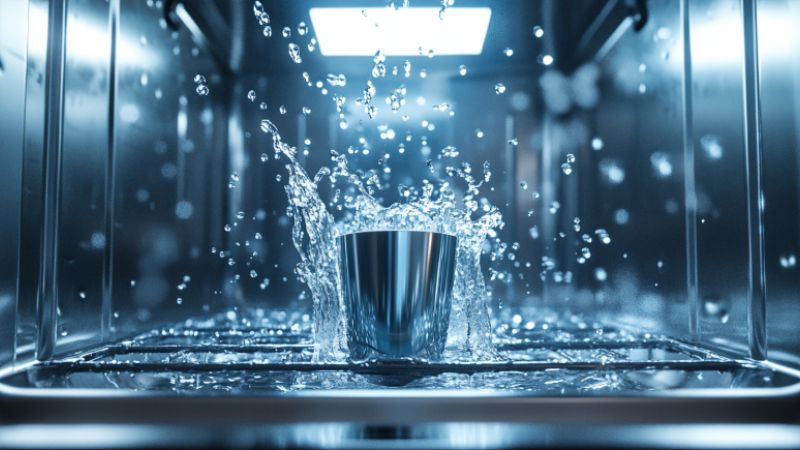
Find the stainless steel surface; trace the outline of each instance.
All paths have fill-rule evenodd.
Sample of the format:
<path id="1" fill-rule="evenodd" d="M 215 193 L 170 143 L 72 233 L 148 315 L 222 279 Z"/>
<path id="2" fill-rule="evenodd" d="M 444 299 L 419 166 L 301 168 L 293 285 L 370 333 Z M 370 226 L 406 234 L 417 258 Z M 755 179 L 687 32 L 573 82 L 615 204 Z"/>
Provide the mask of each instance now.
<path id="1" fill-rule="evenodd" d="M 413 231 L 373 231 L 345 235 L 338 238 L 341 253 L 340 266 L 344 304 L 347 312 L 348 343 L 351 359 L 358 360 L 379 357 L 415 357 L 436 360 L 441 357 L 446 344 L 455 267 L 457 237 L 436 233 Z"/>
<path id="2" fill-rule="evenodd" d="M 0 320 L 0 367 L 6 364 L 13 359 L 15 348 L 15 321 L 17 298 L 17 283 L 19 272 L 17 263 L 20 247 L 20 216 L 22 184 L 21 180 L 25 113 L 25 95 L 27 55 L 27 36 L 26 32 L 27 6 L 25 2 L 0 2 L 0 193 L 0 237 Z"/>

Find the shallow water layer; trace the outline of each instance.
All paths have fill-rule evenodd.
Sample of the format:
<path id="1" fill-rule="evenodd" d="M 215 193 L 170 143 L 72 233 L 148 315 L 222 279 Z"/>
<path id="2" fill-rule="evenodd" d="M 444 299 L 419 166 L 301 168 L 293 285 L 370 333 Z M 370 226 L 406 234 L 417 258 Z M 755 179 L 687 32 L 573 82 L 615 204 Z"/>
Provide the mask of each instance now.
<path id="1" fill-rule="evenodd" d="M 271 394 L 352 390 L 374 391 L 403 389 L 407 390 L 481 392 L 519 392 L 534 395 L 639 394 L 647 392 L 689 389 L 731 389 L 785 386 L 798 380 L 758 365 L 733 361 L 717 354 L 661 336 L 599 324 L 573 319 L 551 320 L 533 330 L 518 329 L 513 323 L 498 323 L 494 343 L 500 357 L 493 361 L 477 362 L 471 359 L 436 362 L 401 360 L 359 363 L 315 361 L 309 316 L 296 312 L 273 311 L 269 313 L 229 313 L 202 320 L 190 320 L 174 327 L 155 330 L 128 341 L 97 350 L 73 361 L 52 363 L 34 367 L 9 383 L 27 386 L 69 388 L 104 388 L 196 394 L 219 392 L 251 394 Z"/>

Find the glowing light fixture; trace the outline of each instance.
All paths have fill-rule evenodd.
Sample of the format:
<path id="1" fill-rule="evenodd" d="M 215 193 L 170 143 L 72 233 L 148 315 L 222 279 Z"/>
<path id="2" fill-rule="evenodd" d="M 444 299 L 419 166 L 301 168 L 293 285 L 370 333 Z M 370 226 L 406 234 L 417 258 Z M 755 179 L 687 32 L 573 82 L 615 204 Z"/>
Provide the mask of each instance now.
<path id="1" fill-rule="evenodd" d="M 311 8 L 309 12 L 314 30 L 319 43 L 321 53 L 326 56 L 373 56 L 379 48 L 388 56 L 407 56 L 428 55 L 430 50 L 436 55 L 479 55 L 482 51 L 491 15 L 491 9 L 484 7 L 449 8 L 439 17 L 439 7 L 407 7 L 398 9 L 384 8 Z"/>

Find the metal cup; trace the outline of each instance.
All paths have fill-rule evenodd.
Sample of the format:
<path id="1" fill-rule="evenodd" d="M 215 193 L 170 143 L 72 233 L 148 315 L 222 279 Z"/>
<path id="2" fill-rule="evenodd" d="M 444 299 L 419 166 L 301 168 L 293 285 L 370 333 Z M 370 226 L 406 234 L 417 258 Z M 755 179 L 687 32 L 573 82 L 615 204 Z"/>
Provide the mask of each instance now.
<path id="1" fill-rule="evenodd" d="M 436 360 L 441 357 L 446 343 L 455 265 L 457 241 L 456 237 L 439 233 L 414 231 L 376 231 L 344 235 L 339 238 L 343 296 L 347 312 L 349 351 L 352 360 L 405 358 L 410 357 Z"/>

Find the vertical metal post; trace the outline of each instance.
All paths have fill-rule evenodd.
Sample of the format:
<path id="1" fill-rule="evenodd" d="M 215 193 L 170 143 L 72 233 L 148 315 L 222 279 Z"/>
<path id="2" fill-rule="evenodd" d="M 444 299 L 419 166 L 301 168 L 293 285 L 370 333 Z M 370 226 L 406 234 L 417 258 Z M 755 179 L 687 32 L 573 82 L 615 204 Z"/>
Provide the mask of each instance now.
<path id="1" fill-rule="evenodd" d="M 689 0 L 681 0 L 680 7 L 680 12 L 682 24 L 683 56 L 684 62 L 682 84 L 683 108 L 683 145 L 684 167 L 684 184 L 686 251 L 687 302 L 689 315 L 689 331 L 693 341 L 700 341 L 699 319 L 700 307 L 698 288 L 697 225 L 697 198 L 695 182 L 695 153 L 693 137 L 693 109 L 692 76 L 691 38 L 690 27 L 690 9 Z"/>
<path id="2" fill-rule="evenodd" d="M 767 353 L 766 324 L 766 288 L 762 175 L 762 154 L 760 104 L 760 93 L 758 47 L 757 0 L 741 0 L 744 35 L 743 94 L 744 106 L 745 167 L 747 183 L 748 265 L 749 269 L 748 286 L 748 320 L 750 356 L 755 359 L 766 359 Z"/>
<path id="3" fill-rule="evenodd" d="M 107 155 L 104 186 L 105 196 L 105 227 L 106 245 L 104 249 L 103 262 L 101 334 L 104 340 L 110 335 L 112 324 L 112 313 L 113 271 L 115 215 L 115 169 L 116 141 L 115 137 L 117 86 L 118 88 L 117 55 L 117 49 L 120 5 L 119 0 L 109 0 L 109 27 L 110 45 L 108 75 L 108 118 Z"/>
<path id="4" fill-rule="evenodd" d="M 64 67 L 65 59 L 66 29 L 66 2 L 62 0 L 50 0 L 48 14 L 48 43 L 46 60 L 45 111 L 43 215 L 43 225 L 41 233 L 41 250 L 39 256 L 39 265 L 37 299 L 37 336 L 36 359 L 41 360 L 51 359 L 56 347 L 58 319 L 58 281 L 59 213 L 60 203 L 63 130 Z"/>

